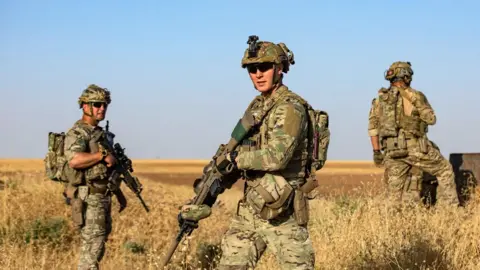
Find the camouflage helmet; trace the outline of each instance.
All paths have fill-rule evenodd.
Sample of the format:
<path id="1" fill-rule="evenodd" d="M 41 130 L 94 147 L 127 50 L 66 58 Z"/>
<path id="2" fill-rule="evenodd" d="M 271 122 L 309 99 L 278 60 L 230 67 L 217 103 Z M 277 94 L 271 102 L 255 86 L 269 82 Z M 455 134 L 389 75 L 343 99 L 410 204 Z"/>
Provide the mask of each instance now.
<path id="1" fill-rule="evenodd" d="M 411 63 L 407 61 L 407 62 L 398 61 L 393 63 L 392 63 L 388 70 L 386 71 L 384 75 L 386 80 L 393 82 L 395 79 L 406 80 L 407 83 L 411 82 L 412 78 L 412 77 L 414 73 L 411 67 Z"/>
<path id="2" fill-rule="evenodd" d="M 84 90 L 78 100 L 78 103 L 81 109 L 82 104 L 85 103 L 99 102 L 103 102 L 110 105 L 111 101 L 110 93 L 106 88 L 102 88 L 94 84 L 91 84 Z"/>
<path id="3" fill-rule="evenodd" d="M 275 44 L 271 42 L 265 41 L 259 41 L 257 44 L 258 36 L 249 36 L 247 43 L 249 46 L 245 51 L 241 63 L 242 68 L 245 68 L 248 64 L 265 63 L 283 64 L 283 72 L 286 73 L 289 71 L 289 66 L 295 64 L 294 58 L 294 54 L 288 48 L 284 43 Z"/>

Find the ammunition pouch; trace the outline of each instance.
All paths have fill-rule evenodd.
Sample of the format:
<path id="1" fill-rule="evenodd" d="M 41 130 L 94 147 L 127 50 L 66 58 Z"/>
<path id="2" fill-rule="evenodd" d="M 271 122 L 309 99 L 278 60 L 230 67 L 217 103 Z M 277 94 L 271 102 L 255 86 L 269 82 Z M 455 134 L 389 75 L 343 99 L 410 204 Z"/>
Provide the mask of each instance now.
<path id="1" fill-rule="evenodd" d="M 261 178 L 257 178 L 254 180 L 247 180 L 246 182 L 247 188 L 244 199 L 263 220 L 270 220 L 275 218 L 289 209 L 294 194 L 292 186 L 287 182 L 283 176 L 269 173 L 265 173 Z"/>
<path id="2" fill-rule="evenodd" d="M 429 149 L 429 141 L 426 136 L 422 136 L 424 137 L 417 138 L 418 144 L 419 149 L 421 153 L 426 154 L 428 153 Z"/>
<path id="3" fill-rule="evenodd" d="M 395 158 L 402 158 L 408 156 L 408 152 L 407 143 L 403 132 L 399 132 L 399 136 L 395 137 L 392 137 L 382 138 L 381 145 L 382 149 L 384 152 L 386 157 Z"/>

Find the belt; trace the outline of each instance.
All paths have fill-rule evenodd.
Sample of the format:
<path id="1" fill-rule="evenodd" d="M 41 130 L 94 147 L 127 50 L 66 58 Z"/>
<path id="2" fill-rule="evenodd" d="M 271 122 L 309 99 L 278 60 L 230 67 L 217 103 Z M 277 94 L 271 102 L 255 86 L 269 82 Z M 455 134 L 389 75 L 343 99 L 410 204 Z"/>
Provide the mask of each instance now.
<path id="1" fill-rule="evenodd" d="M 97 187 L 89 186 L 89 193 L 92 194 L 106 194 L 107 190 L 107 187 L 103 187 L 101 188 Z"/>

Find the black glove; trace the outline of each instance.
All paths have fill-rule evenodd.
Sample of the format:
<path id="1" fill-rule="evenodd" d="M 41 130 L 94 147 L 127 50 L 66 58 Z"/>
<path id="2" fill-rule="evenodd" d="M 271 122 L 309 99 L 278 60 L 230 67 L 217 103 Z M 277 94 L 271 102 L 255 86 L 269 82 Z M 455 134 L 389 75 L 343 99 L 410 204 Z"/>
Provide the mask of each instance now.
<path id="1" fill-rule="evenodd" d="M 220 163 L 218 164 L 217 165 L 218 170 L 223 174 L 225 174 L 226 170 L 226 168 L 230 166 L 231 164 L 233 165 L 233 169 L 238 169 L 237 166 L 235 159 L 237 157 L 238 153 L 237 151 L 231 151 L 233 152 L 226 153 L 224 157 Z"/>
<path id="2" fill-rule="evenodd" d="M 384 156 L 380 150 L 374 150 L 373 153 L 373 158 L 375 165 L 381 165 L 383 164 Z"/>
<path id="3" fill-rule="evenodd" d="M 229 159 L 231 163 L 233 163 L 235 169 L 238 169 L 237 164 L 235 160 L 238 155 L 238 152 L 237 151 L 233 151 L 229 153 Z"/>

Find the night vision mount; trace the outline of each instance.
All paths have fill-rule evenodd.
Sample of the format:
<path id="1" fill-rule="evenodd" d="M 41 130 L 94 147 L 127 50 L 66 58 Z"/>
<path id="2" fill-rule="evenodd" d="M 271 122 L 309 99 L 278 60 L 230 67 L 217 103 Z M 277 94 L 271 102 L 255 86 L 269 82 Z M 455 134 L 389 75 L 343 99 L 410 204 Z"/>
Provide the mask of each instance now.
<path id="1" fill-rule="evenodd" d="M 249 45 L 248 52 L 248 57 L 256 57 L 257 55 L 257 42 L 259 38 L 255 35 L 250 35 L 252 36 L 249 36 L 247 43 Z"/>

